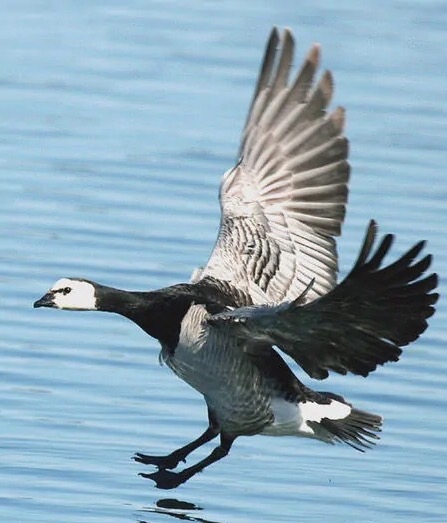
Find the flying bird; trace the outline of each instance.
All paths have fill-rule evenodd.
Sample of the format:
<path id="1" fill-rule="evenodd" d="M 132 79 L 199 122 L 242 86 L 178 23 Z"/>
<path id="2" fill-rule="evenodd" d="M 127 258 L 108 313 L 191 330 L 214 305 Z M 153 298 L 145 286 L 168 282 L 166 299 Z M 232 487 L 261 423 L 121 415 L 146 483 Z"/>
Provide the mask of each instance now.
<path id="1" fill-rule="evenodd" d="M 243 132 L 237 164 L 224 175 L 220 189 L 221 220 L 217 240 L 207 264 L 194 272 L 191 281 L 148 292 L 124 291 L 81 278 L 62 278 L 33 306 L 73 310 L 93 310 L 117 313 L 130 319 L 161 344 L 160 358 L 173 372 L 204 396 L 208 413 L 208 427 L 197 439 L 163 457 L 137 453 L 133 458 L 140 463 L 155 466 L 155 472 L 142 474 L 163 489 L 174 488 L 228 454 L 236 437 L 260 434 L 305 436 L 328 443 L 343 442 L 362 452 L 374 444 L 381 427 L 382 417 L 357 408 L 337 394 L 315 391 L 301 382 L 281 355 L 289 355 L 311 378 L 322 380 L 331 372 L 366 376 L 384 363 L 399 360 L 403 347 L 416 340 L 425 330 L 437 299 L 437 274 L 427 274 L 432 256 L 421 254 L 425 242 L 419 242 L 393 263 L 383 263 L 395 237 L 389 234 L 377 239 L 377 223 L 370 221 L 356 262 L 344 280 L 337 284 L 338 260 L 334 238 L 340 234 L 345 214 L 349 181 L 348 141 L 343 134 L 345 111 L 340 107 L 326 113 L 334 90 L 332 75 L 326 70 L 318 81 L 314 80 L 320 57 L 319 45 L 312 46 L 296 76 L 289 79 L 295 45 L 291 30 L 272 29 Z M 220 442 L 208 456 L 193 465 L 174 471 L 196 448 L 219 436 Z"/>

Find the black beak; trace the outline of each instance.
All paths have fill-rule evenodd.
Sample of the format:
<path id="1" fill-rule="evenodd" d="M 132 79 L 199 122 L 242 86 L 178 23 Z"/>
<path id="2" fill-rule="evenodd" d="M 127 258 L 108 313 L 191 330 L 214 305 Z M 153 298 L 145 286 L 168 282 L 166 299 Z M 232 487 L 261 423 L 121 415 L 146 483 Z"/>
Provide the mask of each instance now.
<path id="1" fill-rule="evenodd" d="M 54 299 L 54 293 L 50 291 L 34 303 L 33 306 L 34 308 L 45 307 L 54 307 L 54 302 L 53 297 Z"/>

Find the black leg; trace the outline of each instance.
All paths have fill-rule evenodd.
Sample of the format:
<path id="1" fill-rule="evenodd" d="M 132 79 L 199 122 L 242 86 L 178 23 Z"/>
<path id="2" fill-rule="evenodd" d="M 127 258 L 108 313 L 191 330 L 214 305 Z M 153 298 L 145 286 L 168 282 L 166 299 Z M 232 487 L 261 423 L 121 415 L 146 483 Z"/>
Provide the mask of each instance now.
<path id="1" fill-rule="evenodd" d="M 185 462 L 185 458 L 192 452 L 204 444 L 213 439 L 219 434 L 219 427 L 209 409 L 208 411 L 209 425 L 206 431 L 196 439 L 184 446 L 165 456 L 153 456 L 140 453 L 136 453 L 133 459 L 140 463 L 157 466 L 160 469 L 174 469 L 181 461 Z"/>
<path id="2" fill-rule="evenodd" d="M 221 433 L 221 440 L 220 445 L 213 450 L 208 456 L 193 466 L 187 468 L 180 472 L 173 472 L 165 469 L 161 469 L 154 473 L 150 474 L 140 473 L 141 476 L 155 481 L 157 488 L 164 489 L 172 489 L 187 481 L 197 473 L 202 471 L 205 468 L 223 458 L 227 455 L 234 441 L 235 437 L 228 437 Z"/>

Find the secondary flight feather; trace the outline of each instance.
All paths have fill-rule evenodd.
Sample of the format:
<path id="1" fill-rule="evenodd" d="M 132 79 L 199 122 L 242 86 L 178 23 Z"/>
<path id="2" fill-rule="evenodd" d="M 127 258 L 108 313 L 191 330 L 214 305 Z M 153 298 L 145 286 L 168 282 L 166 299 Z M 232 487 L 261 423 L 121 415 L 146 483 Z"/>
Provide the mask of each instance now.
<path id="1" fill-rule="evenodd" d="M 234 286 L 249 289 L 255 284 L 264 292 L 267 300 L 274 302 L 296 298 L 313 279 L 313 284 L 307 295 L 309 301 L 324 294 L 335 285 L 338 265 L 334 237 L 340 234 L 348 194 L 347 185 L 349 177 L 348 140 L 343 136 L 344 109 L 340 107 L 327 116 L 326 111 L 333 94 L 332 74 L 327 70 L 315 85 L 314 79 L 320 58 L 319 45 L 312 46 L 297 76 L 290 82 L 289 77 L 293 59 L 294 41 L 291 31 L 286 29 L 280 38 L 279 32 L 274 28 L 267 44 L 262 66 L 242 136 L 239 163 L 224 175 L 220 190 L 221 222 L 216 245 L 201 277 L 208 275 L 231 282 Z M 250 292 L 255 303 L 259 300 L 255 292 Z"/>

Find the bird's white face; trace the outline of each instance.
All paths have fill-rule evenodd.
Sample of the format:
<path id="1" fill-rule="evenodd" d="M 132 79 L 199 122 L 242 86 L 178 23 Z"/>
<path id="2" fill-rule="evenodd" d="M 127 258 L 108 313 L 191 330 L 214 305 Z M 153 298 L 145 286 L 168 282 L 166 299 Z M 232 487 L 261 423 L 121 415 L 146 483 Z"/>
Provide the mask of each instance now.
<path id="1" fill-rule="evenodd" d="M 93 284 L 87 281 L 67 278 L 62 278 L 56 282 L 48 292 L 40 299 L 34 303 L 34 307 L 46 307 L 70 310 L 97 310 L 97 302 L 95 294 L 95 288 Z"/>

